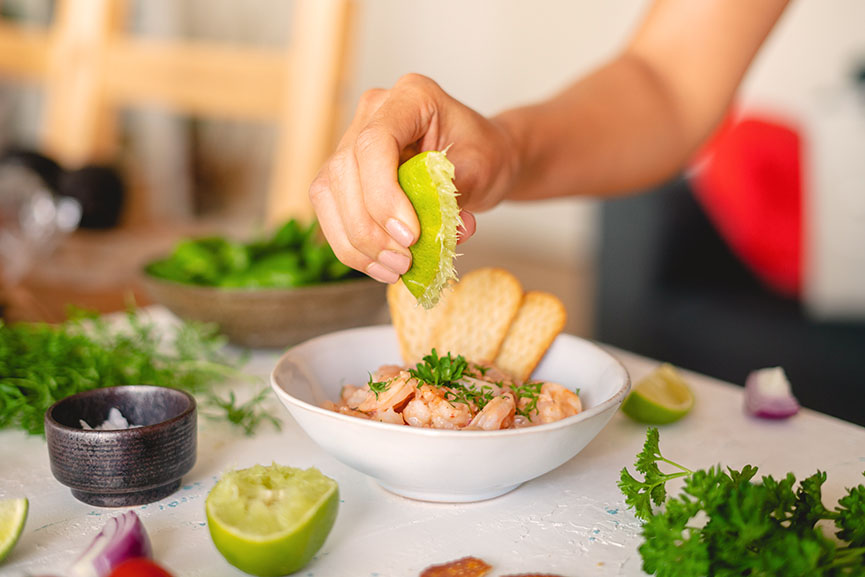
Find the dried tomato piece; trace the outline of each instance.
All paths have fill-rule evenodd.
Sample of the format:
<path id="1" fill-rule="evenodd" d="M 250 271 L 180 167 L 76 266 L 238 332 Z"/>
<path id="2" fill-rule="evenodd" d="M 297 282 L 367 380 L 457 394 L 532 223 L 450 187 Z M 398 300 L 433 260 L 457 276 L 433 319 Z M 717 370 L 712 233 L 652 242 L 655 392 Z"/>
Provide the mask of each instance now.
<path id="1" fill-rule="evenodd" d="M 453 561 L 439 565 L 434 565 L 427 568 L 420 574 L 420 577 L 483 577 L 491 571 L 492 567 L 481 559 L 469 556 Z"/>

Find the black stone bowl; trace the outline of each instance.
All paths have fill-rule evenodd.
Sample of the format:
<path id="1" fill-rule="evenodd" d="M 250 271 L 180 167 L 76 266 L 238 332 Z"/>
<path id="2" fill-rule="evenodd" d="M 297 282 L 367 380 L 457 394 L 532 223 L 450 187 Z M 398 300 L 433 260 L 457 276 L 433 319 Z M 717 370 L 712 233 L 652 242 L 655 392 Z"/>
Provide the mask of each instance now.
<path id="1" fill-rule="evenodd" d="M 70 396 L 57 402 L 48 409 L 45 416 L 45 428 L 52 472 L 59 482 L 71 488 L 73 496 L 85 503 L 103 507 L 116 507 L 138 505 L 160 500 L 178 490 L 183 475 L 190 471 L 196 460 L 197 409 L 195 399 L 186 392 L 170 388 L 144 385 L 133 385 L 96 389 Z M 141 427 L 118 430 L 84 430 L 80 423 L 82 419 L 93 427 L 105 422 L 112 407 L 117 408 L 131 425 Z"/>

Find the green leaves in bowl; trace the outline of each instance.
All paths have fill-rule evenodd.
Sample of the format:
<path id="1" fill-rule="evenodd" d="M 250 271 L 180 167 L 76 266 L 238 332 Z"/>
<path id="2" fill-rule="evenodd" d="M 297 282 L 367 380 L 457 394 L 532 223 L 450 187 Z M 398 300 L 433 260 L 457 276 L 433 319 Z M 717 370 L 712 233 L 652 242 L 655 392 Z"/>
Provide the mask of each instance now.
<path id="1" fill-rule="evenodd" d="M 320 233 L 316 221 L 305 227 L 292 218 L 270 235 L 248 243 L 237 242 L 220 236 L 181 240 L 169 257 L 150 263 L 145 269 L 148 274 L 157 278 L 192 285 L 250 289 L 261 288 L 288 288 L 332 282 L 362 276 L 357 272 L 341 263 Z"/>

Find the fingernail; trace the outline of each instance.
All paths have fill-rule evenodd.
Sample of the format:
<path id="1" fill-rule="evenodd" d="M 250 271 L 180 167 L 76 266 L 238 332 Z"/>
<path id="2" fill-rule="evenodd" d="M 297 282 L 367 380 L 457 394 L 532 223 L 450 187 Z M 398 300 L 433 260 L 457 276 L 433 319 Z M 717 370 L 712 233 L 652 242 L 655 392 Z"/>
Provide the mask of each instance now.
<path id="1" fill-rule="evenodd" d="M 399 275 L 390 270 L 377 262 L 373 262 L 366 268 L 366 274 L 378 281 L 390 284 L 396 283 L 399 279 Z"/>
<path id="2" fill-rule="evenodd" d="M 400 275 L 406 273 L 411 264 L 411 260 L 409 256 L 389 250 L 383 250 L 378 256 L 377 261 L 385 267 Z"/>
<path id="3" fill-rule="evenodd" d="M 405 224 L 395 218 L 391 218 L 386 223 L 386 229 L 392 238 L 398 242 L 402 246 L 406 248 L 410 247 L 414 243 L 415 239 L 414 236 Z"/>

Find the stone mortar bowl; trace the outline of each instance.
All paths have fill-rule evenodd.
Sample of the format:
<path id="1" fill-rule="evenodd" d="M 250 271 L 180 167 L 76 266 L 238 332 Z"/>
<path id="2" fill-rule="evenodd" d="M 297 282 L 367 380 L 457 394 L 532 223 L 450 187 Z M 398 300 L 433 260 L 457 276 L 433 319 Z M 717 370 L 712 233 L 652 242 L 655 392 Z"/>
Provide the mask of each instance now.
<path id="1" fill-rule="evenodd" d="M 132 385 L 96 389 L 69 396 L 52 405 L 45 413 L 45 429 L 52 472 L 59 482 L 69 487 L 76 498 L 88 504 L 104 507 L 116 507 L 138 505 L 160 500 L 179 489 L 182 476 L 190 471 L 196 460 L 197 409 L 195 399 L 188 393 L 173 388 L 144 385 Z M 117 430 L 89 430 L 81 427 L 81 419 L 94 428 L 106 421 L 111 408 L 117 408 L 133 428 Z"/>

